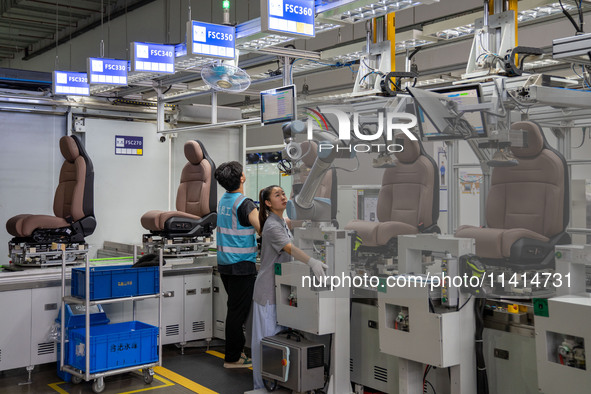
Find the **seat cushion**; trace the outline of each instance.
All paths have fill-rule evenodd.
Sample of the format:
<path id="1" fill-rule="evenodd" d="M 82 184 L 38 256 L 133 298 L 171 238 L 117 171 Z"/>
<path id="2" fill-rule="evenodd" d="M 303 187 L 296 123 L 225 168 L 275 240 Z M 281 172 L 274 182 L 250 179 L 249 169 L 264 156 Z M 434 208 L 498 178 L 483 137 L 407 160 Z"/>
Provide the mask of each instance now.
<path id="1" fill-rule="evenodd" d="M 345 227 L 346 230 L 354 230 L 361 239 L 364 246 L 378 246 L 378 234 L 377 236 L 378 228 L 380 223 L 376 222 L 357 220 L 351 220 Z"/>
<path id="2" fill-rule="evenodd" d="M 178 211 L 163 211 L 153 210 L 144 214 L 141 218 L 141 223 L 144 228 L 151 231 L 163 231 L 165 228 L 165 222 L 169 219 L 173 217 L 179 217 L 197 220 L 201 219 L 201 217 L 189 214 L 184 212 Z"/>
<path id="3" fill-rule="evenodd" d="M 369 221 L 353 220 L 346 225 L 345 229 L 350 230 L 354 230 L 361 239 L 364 246 L 382 246 L 387 244 L 390 239 L 399 236 L 397 235 L 418 234 L 418 228 L 415 227 L 402 222 L 396 222 L 392 221 L 386 222 L 373 222 Z"/>
<path id="4" fill-rule="evenodd" d="M 510 250 L 512 245 L 520 238 L 526 238 L 535 239 L 544 242 L 548 242 L 549 238 L 529 230 L 521 228 L 511 229 L 481 228 L 473 226 L 464 225 L 459 227 L 455 233 L 455 237 L 466 238 L 474 238 L 476 246 L 476 255 L 483 258 L 499 259 L 510 257 Z"/>
<path id="5" fill-rule="evenodd" d="M 378 245 L 384 245 L 392 238 L 401 235 L 417 234 L 419 232 L 417 227 L 412 226 L 406 223 L 393 221 L 387 222 L 381 222 L 378 227 L 377 234 L 377 241 Z"/>
<path id="6" fill-rule="evenodd" d="M 22 214 L 12 217 L 7 221 L 6 226 L 7 231 L 12 235 L 16 237 L 29 237 L 35 229 L 55 229 L 69 226 L 69 223 L 65 219 L 53 216 L 45 215 L 40 215 Z"/>

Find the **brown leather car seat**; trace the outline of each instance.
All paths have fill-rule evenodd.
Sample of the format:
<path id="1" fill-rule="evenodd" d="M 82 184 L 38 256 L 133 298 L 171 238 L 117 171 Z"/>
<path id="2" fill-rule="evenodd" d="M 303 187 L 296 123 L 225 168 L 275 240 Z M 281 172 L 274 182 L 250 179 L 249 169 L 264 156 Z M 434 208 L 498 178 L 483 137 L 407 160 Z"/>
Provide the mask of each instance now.
<path id="1" fill-rule="evenodd" d="M 437 223 L 439 215 L 439 182 L 438 169 L 434 160 L 426 154 L 420 141 L 412 141 L 405 134 L 395 135 L 395 142 L 404 146 L 404 150 L 395 154 L 397 166 L 385 169 L 382 180 L 382 187 L 378 193 L 377 212 L 378 222 L 355 220 L 348 223 L 345 228 L 349 230 L 355 230 L 361 239 L 363 246 L 373 247 L 386 245 L 399 235 L 414 234 L 425 232 L 440 232 Z"/>
<path id="2" fill-rule="evenodd" d="M 45 215 L 20 214 L 9 219 L 6 224 L 7 231 L 16 238 L 12 241 L 30 241 L 35 243 L 58 242 L 84 242 L 84 237 L 92 234 L 96 226 L 93 209 L 93 195 L 94 173 L 92 163 L 81 142 L 77 136 L 64 136 L 59 140 L 60 151 L 65 160 L 60 170 L 59 181 L 54 197 L 53 210 L 55 216 Z"/>
<path id="3" fill-rule="evenodd" d="M 177 211 L 165 211 L 153 210 L 144 214 L 141 219 L 142 226 L 153 234 L 167 236 L 211 236 L 217 224 L 216 206 L 217 202 L 217 183 L 213 175 L 215 171 L 215 165 L 200 141 L 191 139 L 184 144 L 184 152 L 188 162 L 182 170 L 180 184 L 177 192 L 176 205 Z"/>
<path id="4" fill-rule="evenodd" d="M 512 147 L 511 151 L 519 162 L 518 166 L 493 168 L 491 179 L 491 186 L 486 201 L 486 212 L 487 228 L 463 225 L 456 230 L 455 236 L 476 239 L 476 255 L 486 262 L 498 265 L 509 265 L 519 267 L 544 266 L 553 262 L 553 250 L 555 245 L 571 242 L 565 231 L 569 220 L 569 204 L 568 167 L 563 156 L 548 145 L 540 126 L 532 122 L 526 121 L 514 123 L 511 128 L 515 130 L 523 130 L 527 132 L 527 146 L 518 148 Z"/>

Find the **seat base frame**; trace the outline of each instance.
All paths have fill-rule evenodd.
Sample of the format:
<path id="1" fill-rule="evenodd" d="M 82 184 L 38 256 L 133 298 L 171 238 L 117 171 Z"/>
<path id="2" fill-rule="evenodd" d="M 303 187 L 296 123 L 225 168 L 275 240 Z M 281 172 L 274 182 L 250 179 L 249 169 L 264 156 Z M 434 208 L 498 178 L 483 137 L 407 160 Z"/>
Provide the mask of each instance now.
<path id="1" fill-rule="evenodd" d="M 209 237 L 174 236 L 154 234 L 143 234 L 143 247 L 144 253 L 157 253 L 161 248 L 163 251 L 163 257 L 187 257 L 204 256 L 208 254 L 208 250 L 213 244 L 213 239 Z"/>
<path id="2" fill-rule="evenodd" d="M 9 255 L 13 264 L 23 267 L 38 267 L 59 266 L 64 263 L 63 254 L 65 250 L 65 265 L 71 265 L 80 264 L 84 263 L 87 254 L 89 250 L 88 244 L 75 242 L 73 243 L 40 243 L 33 240 L 24 240 L 15 238 L 9 242 Z"/>

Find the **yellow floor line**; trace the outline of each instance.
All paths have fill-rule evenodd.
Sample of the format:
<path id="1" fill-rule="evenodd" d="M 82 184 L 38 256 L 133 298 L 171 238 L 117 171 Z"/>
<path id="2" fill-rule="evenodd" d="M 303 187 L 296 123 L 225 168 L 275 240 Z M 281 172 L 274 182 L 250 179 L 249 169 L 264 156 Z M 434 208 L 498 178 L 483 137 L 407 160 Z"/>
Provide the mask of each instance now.
<path id="1" fill-rule="evenodd" d="M 175 383 L 184 387 L 196 393 L 203 394 L 218 394 L 218 393 L 205 387 L 163 367 L 158 366 L 154 368 L 155 372 L 169 379 Z"/>
<path id="2" fill-rule="evenodd" d="M 205 352 L 206 353 L 222 359 L 226 358 L 224 354 L 217 351 L 209 350 Z"/>
<path id="3" fill-rule="evenodd" d="M 171 386 L 174 386 L 174 383 L 157 375 L 154 375 L 154 379 L 158 380 L 164 384 L 161 385 L 148 387 L 146 388 L 123 392 L 118 394 L 129 394 L 141 392 L 163 388 Z M 47 385 L 60 394 L 70 394 L 59 386 L 66 383 L 62 381 L 63 382 L 58 382 Z M 109 383 L 104 383 L 107 384 Z"/>
<path id="4" fill-rule="evenodd" d="M 129 391 L 119 394 L 129 394 L 158 389 L 171 386 L 174 386 L 174 383 L 161 377 L 157 375 L 154 375 L 154 379 L 158 380 L 164 383 L 165 384 L 161 385 L 139 389 L 131 391 Z"/>
<path id="5" fill-rule="evenodd" d="M 225 359 L 225 355 L 222 353 L 215 351 L 211 350 L 207 350 L 206 353 L 222 359 Z M 251 370 L 252 370 L 252 367 L 247 368 Z"/>
<path id="6" fill-rule="evenodd" d="M 69 394 L 68 392 L 59 387 L 59 385 L 66 383 L 62 381 L 63 382 L 59 382 L 48 384 L 48 386 L 60 394 Z"/>

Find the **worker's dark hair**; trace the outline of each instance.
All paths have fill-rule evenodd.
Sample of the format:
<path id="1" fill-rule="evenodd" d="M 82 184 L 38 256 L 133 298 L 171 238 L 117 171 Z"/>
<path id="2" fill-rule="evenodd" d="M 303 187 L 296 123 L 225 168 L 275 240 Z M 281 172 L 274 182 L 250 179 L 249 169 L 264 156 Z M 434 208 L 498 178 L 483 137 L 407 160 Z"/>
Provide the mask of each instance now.
<path id="1" fill-rule="evenodd" d="M 275 187 L 282 188 L 277 185 L 272 185 L 260 190 L 259 195 L 260 208 L 259 211 L 259 219 L 261 232 L 262 234 L 264 224 L 269 215 L 270 211 L 270 207 L 265 204 L 265 201 L 270 201 L 271 192 Z"/>
<path id="2" fill-rule="evenodd" d="M 240 179 L 242 175 L 243 171 L 243 166 L 239 162 L 235 161 L 226 162 L 219 165 L 215 171 L 214 177 L 223 188 L 228 192 L 232 192 L 236 190 L 240 187 Z"/>

